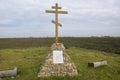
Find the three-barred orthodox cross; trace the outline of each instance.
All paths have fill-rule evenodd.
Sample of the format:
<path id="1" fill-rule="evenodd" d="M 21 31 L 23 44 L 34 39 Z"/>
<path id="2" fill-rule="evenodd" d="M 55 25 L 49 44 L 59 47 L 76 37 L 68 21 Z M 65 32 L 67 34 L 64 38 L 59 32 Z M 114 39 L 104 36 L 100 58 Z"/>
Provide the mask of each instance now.
<path id="1" fill-rule="evenodd" d="M 57 10 L 62 8 L 61 7 L 60 8 L 56 2 L 55 6 L 51 6 L 53 7 L 51 8 L 56 10 L 46 10 L 46 13 L 55 13 L 55 20 L 52 20 L 52 23 L 55 24 L 56 29 L 55 27 L 56 39 L 56 43 L 58 43 L 58 26 L 62 27 L 62 24 L 58 23 L 58 14 L 68 14 L 68 12 L 66 11 L 61 11 Z"/>

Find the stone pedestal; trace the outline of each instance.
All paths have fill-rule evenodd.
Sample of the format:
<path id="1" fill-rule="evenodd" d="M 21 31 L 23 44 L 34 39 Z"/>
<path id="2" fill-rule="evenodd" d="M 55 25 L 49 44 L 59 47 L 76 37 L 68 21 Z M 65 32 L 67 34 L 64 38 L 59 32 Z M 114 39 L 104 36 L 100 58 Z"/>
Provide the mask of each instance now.
<path id="1" fill-rule="evenodd" d="M 38 77 L 42 77 L 55 76 L 76 76 L 78 73 L 76 67 L 73 62 L 72 62 L 70 58 L 65 51 L 65 48 L 63 44 L 61 43 L 56 43 L 58 44 L 54 43 L 51 47 L 51 50 L 48 54 L 45 60 L 42 65 L 41 64 L 40 70 L 38 74 Z M 56 50 L 62 50 L 63 52 L 63 63 L 54 64 L 53 61 L 53 51 Z"/>

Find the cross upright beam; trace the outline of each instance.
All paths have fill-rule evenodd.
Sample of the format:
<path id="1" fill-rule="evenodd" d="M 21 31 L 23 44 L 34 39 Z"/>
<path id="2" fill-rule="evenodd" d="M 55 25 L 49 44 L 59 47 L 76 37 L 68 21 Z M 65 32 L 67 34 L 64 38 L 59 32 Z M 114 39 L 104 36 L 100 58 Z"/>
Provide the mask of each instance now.
<path id="1" fill-rule="evenodd" d="M 55 6 L 51 6 L 53 7 L 51 8 L 56 10 L 46 10 L 46 13 L 55 13 L 55 22 L 53 19 L 52 21 L 53 24 L 55 24 L 56 29 L 55 27 L 56 39 L 56 43 L 58 43 L 58 26 L 62 27 L 62 24 L 58 23 L 58 14 L 68 14 L 68 12 L 66 11 L 60 11 L 57 9 L 62 9 L 61 6 L 60 8 L 56 2 Z"/>

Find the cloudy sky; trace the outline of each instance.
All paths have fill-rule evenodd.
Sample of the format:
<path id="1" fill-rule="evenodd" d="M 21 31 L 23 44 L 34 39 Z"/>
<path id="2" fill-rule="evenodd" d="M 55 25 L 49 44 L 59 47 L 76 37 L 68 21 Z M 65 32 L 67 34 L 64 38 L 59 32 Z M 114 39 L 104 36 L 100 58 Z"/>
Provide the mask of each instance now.
<path id="1" fill-rule="evenodd" d="M 62 6 L 62 10 L 64 10 L 68 11 L 69 14 L 60 14 L 59 17 L 59 22 L 64 26 L 60 27 L 59 28 L 59 36 L 65 37 L 67 36 L 71 37 L 72 36 L 76 37 L 77 35 L 78 37 L 85 36 L 120 36 L 120 0 L 0 0 L 0 38 L 4 38 L 23 37 L 54 37 L 55 33 L 55 28 L 54 24 L 51 23 L 51 20 L 54 19 L 54 14 L 51 14 L 45 13 L 45 10 L 51 10 L 51 6 L 55 5 L 55 3 L 59 3 L 59 6 Z"/>

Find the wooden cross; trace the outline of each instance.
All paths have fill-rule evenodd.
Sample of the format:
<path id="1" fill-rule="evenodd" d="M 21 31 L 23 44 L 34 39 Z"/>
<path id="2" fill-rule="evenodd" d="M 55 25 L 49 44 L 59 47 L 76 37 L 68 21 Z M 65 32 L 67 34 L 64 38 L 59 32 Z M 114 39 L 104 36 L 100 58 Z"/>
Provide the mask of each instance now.
<path id="1" fill-rule="evenodd" d="M 51 9 L 56 9 L 54 10 L 46 10 L 46 13 L 55 13 L 55 20 L 52 20 L 52 23 L 55 24 L 56 30 L 55 28 L 56 38 L 56 43 L 58 43 L 58 26 L 62 27 L 62 24 L 58 23 L 58 14 L 68 14 L 68 12 L 66 11 L 59 11 L 57 10 L 62 8 L 61 7 L 60 8 L 56 2 L 56 5 L 51 7 L 53 8 Z"/>

